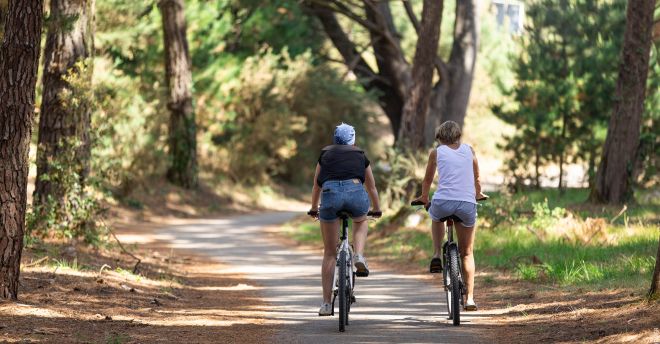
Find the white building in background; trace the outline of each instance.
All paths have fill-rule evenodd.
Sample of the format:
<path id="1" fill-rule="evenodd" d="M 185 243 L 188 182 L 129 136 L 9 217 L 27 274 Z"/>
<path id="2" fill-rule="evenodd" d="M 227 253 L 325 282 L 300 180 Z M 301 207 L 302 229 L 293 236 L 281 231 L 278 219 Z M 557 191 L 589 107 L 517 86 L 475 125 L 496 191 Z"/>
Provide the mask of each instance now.
<path id="1" fill-rule="evenodd" d="M 524 28 L 524 20 L 525 14 L 524 9 L 524 5 L 521 1 L 511 0 L 491 0 L 491 7 L 496 16 L 496 20 L 498 27 L 502 28 L 504 27 L 508 27 L 509 31 L 514 34 L 521 34 Z"/>

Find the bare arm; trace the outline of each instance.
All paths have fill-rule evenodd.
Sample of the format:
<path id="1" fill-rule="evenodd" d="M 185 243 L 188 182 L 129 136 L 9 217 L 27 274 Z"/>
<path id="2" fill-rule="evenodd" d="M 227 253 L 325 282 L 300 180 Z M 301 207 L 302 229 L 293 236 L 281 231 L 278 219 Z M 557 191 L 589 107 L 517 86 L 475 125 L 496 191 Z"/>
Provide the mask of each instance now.
<path id="1" fill-rule="evenodd" d="M 417 198 L 416 201 L 421 201 L 425 204 L 428 204 L 429 200 L 428 201 L 430 189 L 434 178 L 437 166 L 437 151 L 434 149 L 432 149 L 429 155 L 429 160 L 428 160 L 424 179 L 422 183 L 422 195 Z"/>
<path id="2" fill-rule="evenodd" d="M 311 206 L 311 210 L 318 210 L 318 208 L 320 196 L 321 189 L 318 185 L 317 181 L 320 171 L 320 166 L 317 162 L 315 173 L 313 184 L 312 195 Z"/>
<path id="3" fill-rule="evenodd" d="M 478 162 L 475 151 L 470 147 L 472 151 L 473 155 L 473 171 L 474 175 L 475 191 L 476 198 L 477 200 L 481 200 L 485 198 L 488 198 L 488 196 L 482 193 L 480 179 L 480 173 L 479 169 Z"/>
<path id="4" fill-rule="evenodd" d="M 372 166 L 368 166 L 365 170 L 365 181 L 364 185 L 367 192 L 371 200 L 373 210 L 377 212 L 380 211 L 379 196 L 376 188 L 375 181 L 371 167 Z"/>

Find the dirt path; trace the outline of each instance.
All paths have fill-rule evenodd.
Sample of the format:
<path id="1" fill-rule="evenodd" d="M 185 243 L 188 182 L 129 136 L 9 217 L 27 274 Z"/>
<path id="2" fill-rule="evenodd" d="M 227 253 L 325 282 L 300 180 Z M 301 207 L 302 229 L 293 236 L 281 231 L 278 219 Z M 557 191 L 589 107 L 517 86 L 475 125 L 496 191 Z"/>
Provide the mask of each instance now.
<path id="1" fill-rule="evenodd" d="M 169 241 L 174 249 L 183 249 L 206 255 L 228 264 L 227 270 L 221 273 L 239 273 L 261 286 L 260 293 L 269 305 L 265 310 L 267 324 L 276 324 L 275 343 L 472 343 L 479 342 L 476 332 L 480 313 L 472 313 L 463 317 L 463 325 L 458 328 L 452 326 L 446 319 L 444 295 L 439 285 L 408 275 L 372 268 L 372 276 L 357 280 L 356 292 L 357 302 L 351 311 L 351 324 L 343 335 L 337 331 L 337 317 L 318 317 L 317 313 L 320 302 L 320 252 L 301 250 L 269 239 L 267 226 L 282 223 L 298 214 L 290 212 L 278 212 L 211 220 L 196 220 L 184 225 L 177 225 L 161 229 L 157 235 L 158 239 Z"/>

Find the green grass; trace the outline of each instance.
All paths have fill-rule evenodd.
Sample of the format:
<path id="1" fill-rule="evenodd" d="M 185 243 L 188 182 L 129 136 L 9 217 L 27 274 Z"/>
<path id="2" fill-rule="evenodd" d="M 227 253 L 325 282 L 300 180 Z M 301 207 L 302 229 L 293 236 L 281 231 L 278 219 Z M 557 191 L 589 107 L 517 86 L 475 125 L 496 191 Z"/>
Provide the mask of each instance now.
<path id="1" fill-rule="evenodd" d="M 555 283 L 568 286 L 581 285 L 596 285 L 602 287 L 647 287 L 654 266 L 658 240 L 658 205 L 656 201 L 631 205 L 621 216 L 616 217 L 622 208 L 590 205 L 584 203 L 588 197 L 588 189 L 569 189 L 562 195 L 555 189 L 529 191 L 514 195 L 495 193 L 480 213 L 484 225 L 477 235 L 475 245 L 475 258 L 479 264 L 512 272 L 520 279 L 544 283 Z M 582 241 L 574 239 L 580 237 L 579 233 L 570 239 L 560 234 L 574 223 L 583 224 L 587 217 L 601 218 L 606 228 L 602 231 L 609 240 L 593 240 L 586 244 Z"/>
<path id="2" fill-rule="evenodd" d="M 598 288 L 626 288 L 647 289 L 654 266 L 660 232 L 659 227 L 660 201 L 647 197 L 646 203 L 629 205 L 625 213 L 614 219 L 622 208 L 597 206 L 585 204 L 589 194 L 587 189 L 568 189 L 563 195 L 554 189 L 528 191 L 512 195 L 492 192 L 490 200 L 479 206 L 479 227 L 475 242 L 475 256 L 477 267 L 487 267 L 509 273 L 520 279 L 542 284 L 551 284 L 563 286 L 588 286 Z M 432 253 L 432 242 L 429 228 L 431 223 L 427 218 L 416 228 L 388 228 L 387 217 L 375 224 L 370 224 L 370 235 L 366 254 L 388 260 L 426 265 Z M 587 217 L 603 219 L 607 240 L 593 240 L 586 244 L 577 239 L 579 234 L 572 238 L 563 237 L 556 232 L 566 226 L 564 221 L 575 221 L 582 225 Z M 291 236 L 298 241 L 322 246 L 322 241 L 318 222 L 296 222 L 288 227 Z"/>
<path id="3" fill-rule="evenodd" d="M 633 287 L 648 284 L 655 262 L 655 255 L 658 243 L 657 228 L 648 227 L 640 228 L 635 235 L 607 245 L 584 245 L 558 240 L 540 241 L 530 233 L 514 229 L 509 229 L 494 231 L 483 231 L 478 234 L 475 245 L 475 258 L 478 264 L 513 271 L 521 279 L 539 282 L 550 282 L 565 285 L 599 285 L 605 287 Z"/>

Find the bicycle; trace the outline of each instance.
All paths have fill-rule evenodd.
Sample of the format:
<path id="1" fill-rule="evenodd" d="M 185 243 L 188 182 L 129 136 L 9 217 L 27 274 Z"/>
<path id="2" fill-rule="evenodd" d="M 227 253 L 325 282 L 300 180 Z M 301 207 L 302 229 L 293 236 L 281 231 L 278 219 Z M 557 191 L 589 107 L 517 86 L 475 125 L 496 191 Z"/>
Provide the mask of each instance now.
<path id="1" fill-rule="evenodd" d="M 460 326 L 460 312 L 465 303 L 465 297 L 467 294 L 466 286 L 463 280 L 462 271 L 462 264 L 458 244 L 454 239 L 453 232 L 454 222 L 463 222 L 460 218 L 455 215 L 451 215 L 440 219 L 440 222 L 446 222 L 445 230 L 446 240 L 442 247 L 443 275 L 443 281 L 447 304 L 448 312 L 448 319 L 452 320 L 454 326 Z M 428 206 L 421 201 L 413 201 L 410 205 L 415 206 L 423 205 L 428 211 Z M 488 197 L 478 199 L 478 201 L 485 201 Z"/>
<path id="2" fill-rule="evenodd" d="M 348 221 L 350 214 L 345 211 L 339 211 L 337 214 L 341 219 L 340 241 L 337 247 L 337 255 L 336 264 L 333 281 L 332 316 L 334 316 L 335 301 L 338 301 L 339 307 L 339 332 L 345 332 L 345 326 L 349 324 L 349 315 L 351 304 L 357 302 L 354 295 L 355 277 L 367 277 L 369 272 L 361 273 L 355 270 L 352 262 L 353 256 L 353 249 L 348 239 Z M 376 212 L 368 211 L 367 216 L 376 218 L 381 216 L 383 212 Z M 310 211 L 307 214 L 313 217 L 318 217 L 318 211 Z"/>

